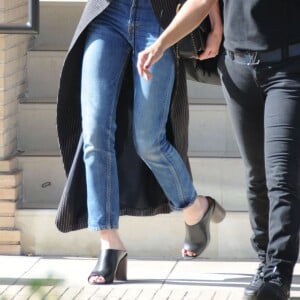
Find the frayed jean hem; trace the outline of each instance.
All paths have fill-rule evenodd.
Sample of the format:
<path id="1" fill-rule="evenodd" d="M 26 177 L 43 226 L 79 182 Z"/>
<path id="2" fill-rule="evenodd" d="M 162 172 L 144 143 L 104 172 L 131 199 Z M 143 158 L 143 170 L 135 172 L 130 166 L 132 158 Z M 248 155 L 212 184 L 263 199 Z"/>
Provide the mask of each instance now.
<path id="1" fill-rule="evenodd" d="M 94 231 L 109 230 L 114 230 L 119 228 L 119 226 L 118 225 L 106 226 L 108 225 L 102 226 L 93 226 L 89 225 L 88 228 L 90 231 Z"/>

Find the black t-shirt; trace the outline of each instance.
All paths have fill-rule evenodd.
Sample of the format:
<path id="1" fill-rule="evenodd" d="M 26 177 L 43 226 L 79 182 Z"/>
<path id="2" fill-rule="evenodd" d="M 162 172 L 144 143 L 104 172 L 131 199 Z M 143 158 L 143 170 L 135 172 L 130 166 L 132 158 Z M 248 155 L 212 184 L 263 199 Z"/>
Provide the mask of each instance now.
<path id="1" fill-rule="evenodd" d="M 225 48 L 229 50 L 270 50 L 282 47 L 287 44 L 292 44 L 300 42 L 300 0 L 224 0 L 224 34 L 225 38 L 224 43 Z"/>

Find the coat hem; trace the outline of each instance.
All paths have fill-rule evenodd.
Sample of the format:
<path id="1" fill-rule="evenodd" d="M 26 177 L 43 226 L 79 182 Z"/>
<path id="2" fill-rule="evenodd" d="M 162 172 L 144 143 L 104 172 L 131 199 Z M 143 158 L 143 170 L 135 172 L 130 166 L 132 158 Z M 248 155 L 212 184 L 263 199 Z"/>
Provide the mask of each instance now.
<path id="1" fill-rule="evenodd" d="M 120 216 L 126 216 L 124 215 L 135 216 L 154 216 L 158 214 L 167 214 L 171 212 L 171 210 L 168 204 L 163 204 L 155 208 L 146 208 L 142 209 L 132 208 L 122 208 L 120 211 Z"/>
<path id="2" fill-rule="evenodd" d="M 130 208 L 124 208 L 120 210 L 120 216 L 131 216 L 135 217 L 144 216 L 150 216 L 148 217 L 154 216 L 160 214 L 167 214 L 171 212 L 171 210 L 168 204 L 163 204 L 156 208 L 146 208 L 142 209 Z M 65 224 L 57 219 L 56 221 L 56 225 L 59 231 L 65 233 L 84 229 L 88 229 L 88 225 L 87 220 L 83 220 L 79 222 L 74 226 L 67 225 L 71 223 L 65 221 Z"/>

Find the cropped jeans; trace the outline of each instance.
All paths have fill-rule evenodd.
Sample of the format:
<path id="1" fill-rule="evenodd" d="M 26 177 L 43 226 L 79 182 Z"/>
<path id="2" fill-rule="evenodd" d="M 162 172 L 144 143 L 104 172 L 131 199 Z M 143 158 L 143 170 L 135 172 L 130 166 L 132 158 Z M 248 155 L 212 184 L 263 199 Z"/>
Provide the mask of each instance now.
<path id="1" fill-rule="evenodd" d="M 251 240 L 261 262 L 265 264 L 265 279 L 270 278 L 279 274 L 290 283 L 294 266 L 298 258 L 299 244 L 300 206 L 300 85 L 300 56 L 294 56 L 272 62 L 265 62 L 257 57 L 256 53 L 240 55 L 233 59 L 227 52 L 219 61 L 219 68 L 225 96 L 239 147 L 246 169 L 246 182 L 249 205 L 250 221 L 253 233 Z"/>
<path id="2" fill-rule="evenodd" d="M 197 195 L 186 166 L 178 153 L 166 138 L 166 127 L 175 76 L 175 59 L 172 50 L 166 51 L 162 59 L 149 69 L 153 74 L 153 78 L 148 82 L 138 75 L 136 66 L 138 53 L 154 42 L 160 34 L 162 30 L 153 12 L 150 0 L 113 0 L 106 10 L 91 22 L 87 30 L 87 37 L 83 56 L 81 97 L 84 158 L 87 186 L 88 224 L 89 229 L 94 230 L 114 229 L 118 228 L 119 213 L 119 193 L 115 145 L 116 119 L 116 109 L 123 78 L 127 64 L 131 63 L 133 67 L 134 91 L 133 126 L 134 141 L 137 153 L 151 170 L 161 186 L 169 201 L 170 207 L 175 210 L 183 209 L 189 205 L 195 200 Z"/>

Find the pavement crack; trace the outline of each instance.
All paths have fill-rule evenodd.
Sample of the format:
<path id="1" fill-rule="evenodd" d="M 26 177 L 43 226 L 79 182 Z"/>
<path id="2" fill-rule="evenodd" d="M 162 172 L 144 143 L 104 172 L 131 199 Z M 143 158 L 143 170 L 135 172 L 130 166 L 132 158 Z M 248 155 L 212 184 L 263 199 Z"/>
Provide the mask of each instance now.
<path id="1" fill-rule="evenodd" d="M 164 285 L 168 280 L 170 276 L 178 264 L 178 262 L 180 261 L 176 260 L 173 266 L 169 272 L 166 277 L 162 282 L 162 286 L 164 286 Z"/>

